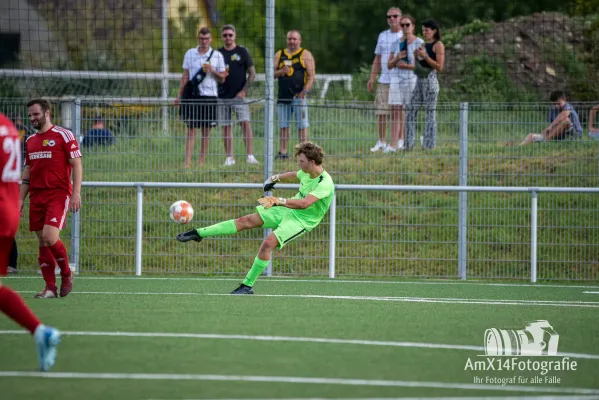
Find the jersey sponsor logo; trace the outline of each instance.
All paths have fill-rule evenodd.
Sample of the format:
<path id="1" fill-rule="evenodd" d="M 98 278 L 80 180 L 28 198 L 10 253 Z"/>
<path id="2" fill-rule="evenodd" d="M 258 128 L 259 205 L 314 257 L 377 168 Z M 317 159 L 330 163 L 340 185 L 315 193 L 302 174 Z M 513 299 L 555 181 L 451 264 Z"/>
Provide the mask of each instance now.
<path id="1" fill-rule="evenodd" d="M 9 134 L 9 130 L 8 127 L 4 126 L 0 126 L 0 136 L 7 136 Z"/>
<path id="2" fill-rule="evenodd" d="M 71 159 L 76 158 L 82 157 L 80 150 L 76 150 L 71 152 L 70 153 L 70 157 Z"/>
<path id="3" fill-rule="evenodd" d="M 29 154 L 29 158 L 32 160 L 39 159 L 48 159 L 52 158 L 52 152 L 50 151 L 40 151 L 36 152 L 33 152 Z"/>
<path id="4" fill-rule="evenodd" d="M 44 140 L 43 139 L 42 146 L 48 146 L 52 147 L 57 143 L 53 140 L 46 140 L 48 139 Z"/>

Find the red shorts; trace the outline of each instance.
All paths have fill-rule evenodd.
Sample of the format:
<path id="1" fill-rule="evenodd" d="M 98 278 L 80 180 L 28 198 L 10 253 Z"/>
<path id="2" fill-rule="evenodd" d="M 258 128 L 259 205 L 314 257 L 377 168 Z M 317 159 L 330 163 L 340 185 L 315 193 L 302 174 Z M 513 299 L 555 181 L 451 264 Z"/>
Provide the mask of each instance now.
<path id="1" fill-rule="evenodd" d="M 14 237 L 0 236 L 0 276 L 7 276 L 7 269 L 10 256 L 14 242 Z"/>
<path id="2" fill-rule="evenodd" d="M 31 193 L 30 196 L 29 231 L 38 231 L 42 230 L 44 225 L 48 225 L 56 227 L 61 230 L 64 228 L 69 205 L 70 197 L 66 191 L 45 190 L 40 192 Z"/>

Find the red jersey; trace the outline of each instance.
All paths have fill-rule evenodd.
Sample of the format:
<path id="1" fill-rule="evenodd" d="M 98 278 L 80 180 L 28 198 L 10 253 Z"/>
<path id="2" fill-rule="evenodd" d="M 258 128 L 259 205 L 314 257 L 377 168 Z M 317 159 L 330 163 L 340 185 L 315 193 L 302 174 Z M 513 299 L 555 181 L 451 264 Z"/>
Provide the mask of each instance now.
<path id="1" fill-rule="evenodd" d="M 46 189 L 62 189 L 72 196 L 72 183 L 71 179 L 72 167 L 68 160 L 82 157 L 78 142 L 70 130 L 55 125 L 45 132 L 39 132 L 29 137 L 26 141 L 26 165 L 30 165 L 30 182 L 29 191 L 33 192 Z"/>
<path id="2" fill-rule="evenodd" d="M 0 225 L 0 236 L 14 237 L 17 231 L 20 217 L 19 202 L 19 182 L 21 175 L 21 146 L 18 131 L 14 125 L 4 114 L 0 114 L 0 219 L 2 222 Z"/>

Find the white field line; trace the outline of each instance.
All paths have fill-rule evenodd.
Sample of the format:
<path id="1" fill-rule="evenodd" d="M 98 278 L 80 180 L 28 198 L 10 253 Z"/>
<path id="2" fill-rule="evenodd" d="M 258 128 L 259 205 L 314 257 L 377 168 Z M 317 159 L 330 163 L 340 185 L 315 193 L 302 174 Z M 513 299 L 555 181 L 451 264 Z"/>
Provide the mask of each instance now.
<path id="1" fill-rule="evenodd" d="M 598 400 L 599 396 L 591 395 L 577 395 L 573 396 L 565 395 L 550 395 L 548 396 L 505 396 L 499 397 L 495 396 L 457 397 L 402 397 L 362 398 L 287 398 L 277 397 L 277 399 L 284 400 L 476 400 L 543 400 Z M 209 399 L 188 399 L 157 399 L 151 398 L 147 400 L 264 400 L 264 398 L 257 398 L 253 399 L 249 398 Z"/>
<path id="2" fill-rule="evenodd" d="M 28 377 L 52 379 L 100 379 L 123 380 L 162 380 L 185 381 L 218 381 L 241 382 L 278 383 L 338 385 L 381 387 L 397 387 L 430 388 L 486 391 L 515 392 L 548 393 L 584 394 L 595 395 L 599 394 L 599 389 L 563 387 L 543 386 L 520 386 L 481 384 L 465 384 L 445 382 L 379 380 L 330 378 L 302 377 L 268 376 L 236 375 L 192 374 L 159 374 L 137 373 L 88 373 L 66 372 L 37 372 L 15 371 L 0 371 L 0 377 Z"/>
<path id="3" fill-rule="evenodd" d="M 452 281 L 401 281 L 357 280 L 335 279 L 300 279 L 281 277 L 261 277 L 261 282 L 292 283 L 296 282 L 333 284 L 338 283 L 371 284 L 389 284 L 394 285 L 398 284 L 417 285 L 460 285 L 467 286 L 471 285 L 478 286 L 532 287 L 541 288 L 557 288 L 580 289 L 599 289 L 599 286 L 583 285 L 565 285 L 545 284 L 495 283 Z M 197 281 L 233 281 L 238 282 L 243 279 L 237 278 L 191 277 L 147 277 L 125 276 L 81 276 L 77 275 L 76 280 L 146 280 Z M 17 280 L 22 279 L 39 279 L 39 276 L 33 275 L 27 276 L 10 276 L 2 278 L 8 280 L 13 279 Z"/>
<path id="4" fill-rule="evenodd" d="M 333 295 L 289 295 L 267 294 L 256 294 L 252 297 L 272 297 L 295 298 L 325 299 L 330 300 L 350 300 L 373 301 L 386 301 L 407 302 L 430 303 L 463 304 L 496 305 L 537 306 L 572 307 L 595 308 L 599 308 L 599 302 L 583 301 L 570 301 L 566 300 L 562 301 L 542 300 L 511 300 L 495 299 L 433 298 L 411 297 L 375 296 L 355 296 Z M 231 296 L 230 294 L 220 293 L 171 292 L 129 292 L 107 291 L 74 291 L 73 294 L 92 295 L 133 295 L 186 296 Z M 19 293 L 37 293 L 37 291 L 20 290 Z"/>
<path id="5" fill-rule="evenodd" d="M 588 294 L 599 294 L 599 291 L 583 291 L 583 293 Z"/>
<path id="6" fill-rule="evenodd" d="M 217 339 L 234 340 L 242 340 L 276 342 L 297 342 L 358 345 L 369 346 L 404 347 L 411 348 L 447 349 L 452 350 L 480 351 L 484 353 L 484 347 L 480 346 L 412 342 L 383 341 L 352 339 L 324 338 L 302 337 L 273 336 L 255 335 L 233 335 L 201 333 L 171 333 L 149 332 L 113 332 L 91 331 L 65 331 L 61 334 L 68 336 L 94 336 L 117 337 L 129 337 L 138 338 L 142 337 L 163 338 Z M 594 359 L 599 360 L 599 355 L 592 354 L 560 352 L 557 357 L 567 357 L 583 359 Z M 0 335 L 13 335 L 28 334 L 26 330 L 0 330 Z"/>
<path id="7" fill-rule="evenodd" d="M 543 400 L 598 400 L 599 396 L 593 395 L 577 395 L 573 396 L 565 395 L 550 395 L 548 396 L 505 396 L 499 397 L 495 396 L 457 397 L 394 397 L 372 398 L 287 398 L 277 397 L 277 399 L 284 400 L 476 400 Z M 150 400 L 264 400 L 264 398 L 259 398 L 253 399 L 249 398 L 241 399 L 243 398 L 215 399 L 162 399 L 157 399 L 151 398 Z"/>

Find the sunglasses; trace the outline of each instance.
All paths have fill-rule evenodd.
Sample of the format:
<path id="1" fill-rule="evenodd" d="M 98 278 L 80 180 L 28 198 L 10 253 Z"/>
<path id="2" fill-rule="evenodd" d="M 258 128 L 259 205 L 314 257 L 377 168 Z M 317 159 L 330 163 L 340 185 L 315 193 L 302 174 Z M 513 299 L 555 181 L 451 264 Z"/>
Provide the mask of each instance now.
<path id="1" fill-rule="evenodd" d="M 387 17 L 388 19 L 393 18 L 398 18 L 401 16 L 398 14 L 395 14 L 391 15 L 387 15 Z"/>
<path id="2" fill-rule="evenodd" d="M 412 25 L 409 23 L 403 23 L 399 25 L 402 27 L 409 27 Z"/>
<path id="3" fill-rule="evenodd" d="M 233 37 L 233 34 L 222 34 L 222 37 Z"/>

